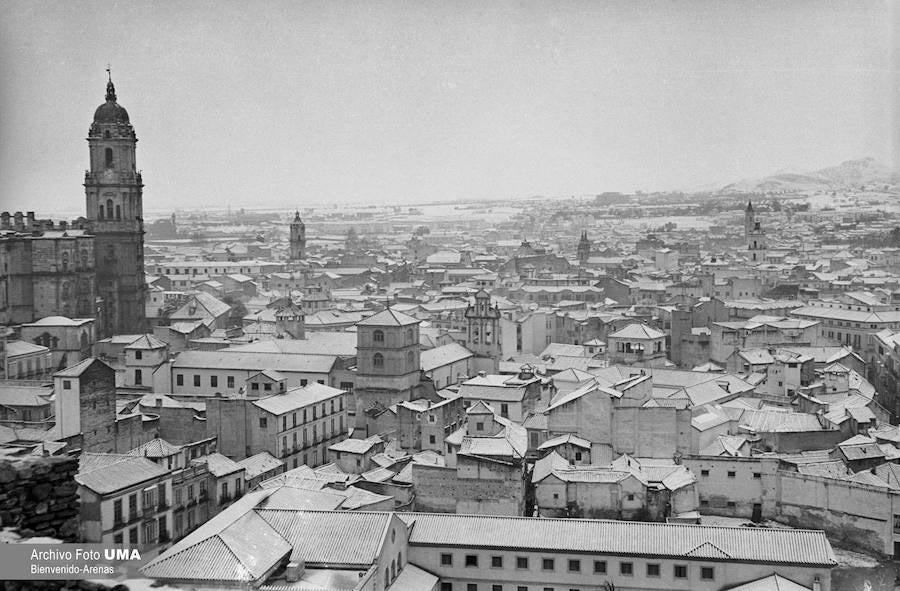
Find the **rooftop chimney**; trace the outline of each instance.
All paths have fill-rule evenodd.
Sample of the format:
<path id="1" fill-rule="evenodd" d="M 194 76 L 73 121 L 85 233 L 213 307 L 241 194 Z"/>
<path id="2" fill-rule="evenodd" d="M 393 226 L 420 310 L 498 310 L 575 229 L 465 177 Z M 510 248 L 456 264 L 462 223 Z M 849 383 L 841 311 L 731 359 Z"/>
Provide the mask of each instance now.
<path id="1" fill-rule="evenodd" d="M 292 583 L 299 581 L 305 571 L 305 565 L 304 561 L 290 561 L 286 566 L 285 577 L 287 582 Z"/>

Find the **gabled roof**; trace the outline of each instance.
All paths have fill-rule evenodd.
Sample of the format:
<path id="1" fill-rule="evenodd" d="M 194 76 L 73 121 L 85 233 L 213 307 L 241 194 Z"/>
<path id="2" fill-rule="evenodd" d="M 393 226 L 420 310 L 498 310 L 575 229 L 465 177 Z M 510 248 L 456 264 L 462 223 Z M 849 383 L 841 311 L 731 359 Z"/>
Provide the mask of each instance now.
<path id="1" fill-rule="evenodd" d="M 646 339 L 654 339 L 665 338 L 665 334 L 646 325 L 637 323 L 633 323 L 628 325 L 620 330 L 607 336 L 610 338 L 635 339 L 639 340 Z"/>
<path id="2" fill-rule="evenodd" d="M 276 458 L 267 452 L 264 451 L 236 462 L 245 469 L 245 478 L 248 480 L 265 473 L 278 468 L 284 466 L 284 462 Z"/>
<path id="3" fill-rule="evenodd" d="M 333 451 L 356 454 L 364 454 L 370 451 L 376 445 L 383 441 L 377 435 L 364 439 L 346 439 L 331 445 L 328 449 Z"/>
<path id="4" fill-rule="evenodd" d="M 776 573 L 771 575 L 733 587 L 729 588 L 729 591 L 812 591 L 811 588 L 794 582 Z"/>
<path id="5" fill-rule="evenodd" d="M 74 479 L 81 485 L 99 494 L 106 494 L 121 490 L 149 481 L 168 474 L 167 469 L 144 457 L 126 454 L 85 453 L 80 457 L 79 472 Z"/>
<path id="6" fill-rule="evenodd" d="M 489 406 L 482 400 L 478 400 L 465 410 L 467 415 L 495 415 L 494 410 Z"/>
<path id="7" fill-rule="evenodd" d="M 180 452 L 183 447 L 174 445 L 161 438 L 156 438 L 135 448 L 128 452 L 129 454 L 151 458 L 165 458 L 176 454 Z"/>
<path id="8" fill-rule="evenodd" d="M 358 566 L 369 568 L 377 559 L 390 524 L 397 517 L 391 513 L 347 511 L 284 511 L 264 509 L 255 510 L 264 520 L 285 537 L 293 548 L 293 555 L 303 559 L 307 566 L 326 565 L 332 568 Z"/>
<path id="9" fill-rule="evenodd" d="M 583 552 L 598 554 L 668 557 L 717 554 L 729 556 L 732 562 L 759 562 L 830 567 L 837 564 L 830 545 L 823 531 L 734 527 L 577 519 L 410 513 L 402 517 L 415 523 L 410 535 L 410 545 L 452 546 L 470 548 L 473 540 L 478 540 L 479 547 L 531 551 Z"/>
<path id="10" fill-rule="evenodd" d="M 101 364 L 112 372 L 114 370 L 108 365 L 99 359 L 93 358 L 88 358 L 74 365 L 59 371 L 54 374 L 54 377 L 66 377 L 77 378 L 89 368 L 91 367 L 96 363 Z"/>
<path id="11" fill-rule="evenodd" d="M 565 434 L 549 439 L 538 446 L 539 450 L 554 448 L 566 444 L 571 444 L 586 449 L 591 449 L 591 442 L 587 440 L 572 434 Z"/>
<path id="12" fill-rule="evenodd" d="M 254 506 L 270 495 L 272 491 L 260 491 L 246 495 L 142 567 L 139 571 L 149 578 L 194 581 L 228 581 L 246 583 L 258 581 L 289 554 L 293 546 L 279 531 L 253 510 Z"/>
<path id="13" fill-rule="evenodd" d="M 406 326 L 420 323 L 422 321 L 397 311 L 388 308 L 365 319 L 357 323 L 357 326 L 389 327 L 396 326 Z"/>
<path id="14" fill-rule="evenodd" d="M 140 349 L 144 350 L 151 349 L 158 349 L 167 347 L 167 343 L 162 341 L 151 334 L 143 334 L 124 348 L 127 349 Z"/>
<path id="15" fill-rule="evenodd" d="M 475 354 L 456 342 L 444 345 L 420 352 L 420 365 L 423 371 L 430 371 L 474 356 Z"/>
<path id="16" fill-rule="evenodd" d="M 205 459 L 209 472 L 216 477 L 221 477 L 244 470 L 242 465 L 219 453 L 216 452 L 199 459 Z"/>
<path id="17" fill-rule="evenodd" d="M 39 353 L 49 353 L 50 349 L 44 346 L 20 340 L 7 341 L 6 350 L 6 355 L 10 358 L 25 355 Z"/>
<path id="18" fill-rule="evenodd" d="M 267 412 L 277 416 L 333 398 L 342 394 L 342 390 L 314 382 L 310 382 L 306 386 L 294 387 L 285 392 L 272 395 L 253 401 L 253 405 Z"/>

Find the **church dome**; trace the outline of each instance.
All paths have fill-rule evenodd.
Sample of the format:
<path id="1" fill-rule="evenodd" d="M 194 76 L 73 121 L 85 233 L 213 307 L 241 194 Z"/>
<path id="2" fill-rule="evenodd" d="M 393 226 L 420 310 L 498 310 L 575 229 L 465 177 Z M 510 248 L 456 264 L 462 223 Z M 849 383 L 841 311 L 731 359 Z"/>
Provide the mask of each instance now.
<path id="1" fill-rule="evenodd" d="M 116 101 L 116 96 L 114 86 L 110 79 L 107 86 L 106 102 L 97 108 L 94 115 L 94 123 L 114 124 L 123 123 L 129 123 L 129 117 L 125 108 L 119 105 Z"/>

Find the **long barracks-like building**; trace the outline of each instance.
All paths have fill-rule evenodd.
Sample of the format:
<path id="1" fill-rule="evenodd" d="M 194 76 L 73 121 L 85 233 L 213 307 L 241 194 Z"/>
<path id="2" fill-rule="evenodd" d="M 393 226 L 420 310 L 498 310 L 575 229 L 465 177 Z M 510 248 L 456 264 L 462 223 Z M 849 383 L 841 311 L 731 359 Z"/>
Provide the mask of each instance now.
<path id="1" fill-rule="evenodd" d="M 250 493 L 140 569 L 145 576 L 172 585 L 188 585 L 196 589 L 232 587 L 275 589 L 338 589 L 360 591 L 516 591 L 673 590 L 714 591 L 737 589 L 787 588 L 796 591 L 830 591 L 830 570 L 836 561 L 829 543 L 822 531 L 687 525 L 639 522 L 418 513 L 389 513 L 346 511 L 307 511 L 301 497 L 295 509 L 269 505 L 271 489 Z M 783 587 L 764 586 L 775 581 Z"/>

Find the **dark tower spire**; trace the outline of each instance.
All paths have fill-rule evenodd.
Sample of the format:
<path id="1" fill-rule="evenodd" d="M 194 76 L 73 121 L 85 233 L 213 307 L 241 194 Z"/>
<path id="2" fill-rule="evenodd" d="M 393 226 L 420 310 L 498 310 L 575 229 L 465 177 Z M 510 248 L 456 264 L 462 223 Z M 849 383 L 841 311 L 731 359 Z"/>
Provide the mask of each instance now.
<path id="1" fill-rule="evenodd" d="M 107 102 L 116 102 L 117 98 L 115 92 L 115 88 L 113 83 L 111 79 L 111 69 L 109 63 L 106 70 L 108 74 L 108 83 L 106 89 L 106 94 L 105 98 Z"/>

